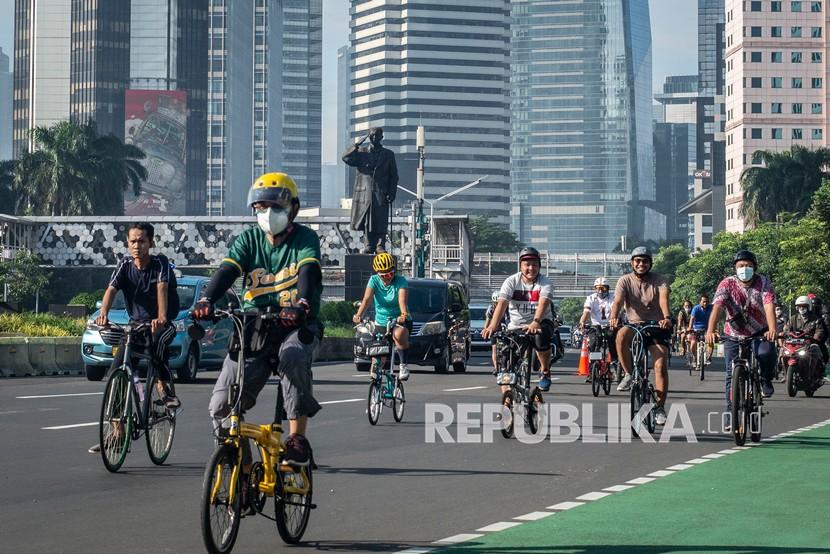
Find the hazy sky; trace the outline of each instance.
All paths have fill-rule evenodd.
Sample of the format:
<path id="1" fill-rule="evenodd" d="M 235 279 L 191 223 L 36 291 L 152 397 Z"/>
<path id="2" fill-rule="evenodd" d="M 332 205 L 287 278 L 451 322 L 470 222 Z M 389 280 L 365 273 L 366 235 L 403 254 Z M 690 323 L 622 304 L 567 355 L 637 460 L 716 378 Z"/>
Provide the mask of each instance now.
<path id="1" fill-rule="evenodd" d="M 653 90 L 659 90 L 666 75 L 677 74 L 695 74 L 697 70 L 697 2 L 693 0 L 650 0 L 653 47 Z M 323 162 L 333 163 L 339 158 L 336 148 L 336 54 L 338 48 L 348 43 L 348 12 L 349 2 L 345 0 L 323 0 L 323 100 L 323 132 L 322 136 L 323 152 Z M 11 57 L 13 42 L 13 14 L 14 0 L 0 0 L 0 47 Z"/>

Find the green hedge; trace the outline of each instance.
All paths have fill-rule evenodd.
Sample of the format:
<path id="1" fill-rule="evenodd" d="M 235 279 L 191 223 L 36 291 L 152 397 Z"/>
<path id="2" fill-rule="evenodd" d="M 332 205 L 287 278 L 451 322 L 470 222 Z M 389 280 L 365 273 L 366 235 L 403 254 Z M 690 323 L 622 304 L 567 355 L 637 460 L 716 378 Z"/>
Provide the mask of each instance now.
<path id="1" fill-rule="evenodd" d="M 337 301 L 333 302 L 328 302 L 322 305 L 320 310 L 319 317 L 327 326 L 348 325 L 352 325 L 352 318 L 356 312 L 352 303 L 345 301 Z"/>
<path id="2" fill-rule="evenodd" d="M 45 313 L 36 314 L 29 312 L 18 314 L 0 314 L 0 333 L 16 333 L 31 337 L 46 337 L 79 336 L 83 334 L 86 322 L 86 318 L 74 318 Z"/>
<path id="3" fill-rule="evenodd" d="M 99 289 L 92 292 L 83 292 L 76 295 L 73 298 L 69 300 L 68 304 L 81 304 L 86 306 L 90 313 L 96 311 L 96 303 L 102 300 L 105 292 L 105 289 Z"/>

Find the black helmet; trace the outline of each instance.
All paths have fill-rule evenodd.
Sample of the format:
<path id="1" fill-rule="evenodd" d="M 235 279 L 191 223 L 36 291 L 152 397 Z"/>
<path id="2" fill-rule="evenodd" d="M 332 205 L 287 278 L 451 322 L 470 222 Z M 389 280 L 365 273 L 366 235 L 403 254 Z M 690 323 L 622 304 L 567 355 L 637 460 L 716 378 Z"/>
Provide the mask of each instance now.
<path id="1" fill-rule="evenodd" d="M 526 246 L 521 249 L 519 253 L 519 261 L 527 259 L 534 259 L 539 260 L 541 259 L 539 251 L 535 247 Z"/>
<path id="2" fill-rule="evenodd" d="M 648 247 L 644 246 L 640 246 L 633 249 L 631 253 L 631 257 L 632 261 L 635 257 L 644 257 L 650 260 L 652 259 L 652 254 Z"/>
<path id="3" fill-rule="evenodd" d="M 733 266 L 739 261 L 751 261 L 756 268 L 758 264 L 755 255 L 750 250 L 743 249 L 736 252 L 733 258 Z"/>

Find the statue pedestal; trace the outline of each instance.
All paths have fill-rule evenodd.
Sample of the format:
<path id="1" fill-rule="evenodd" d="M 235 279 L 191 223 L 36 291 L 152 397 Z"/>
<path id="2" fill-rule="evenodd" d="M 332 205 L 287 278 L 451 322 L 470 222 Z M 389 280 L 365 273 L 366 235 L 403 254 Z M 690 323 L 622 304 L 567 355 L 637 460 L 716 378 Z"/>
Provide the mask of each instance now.
<path id="1" fill-rule="evenodd" d="M 352 302 L 362 300 L 366 287 L 371 276 L 375 273 L 372 268 L 373 254 L 347 254 L 345 257 L 345 291 L 344 296 L 346 301 Z M 397 256 L 392 255 L 395 259 L 397 266 Z"/>

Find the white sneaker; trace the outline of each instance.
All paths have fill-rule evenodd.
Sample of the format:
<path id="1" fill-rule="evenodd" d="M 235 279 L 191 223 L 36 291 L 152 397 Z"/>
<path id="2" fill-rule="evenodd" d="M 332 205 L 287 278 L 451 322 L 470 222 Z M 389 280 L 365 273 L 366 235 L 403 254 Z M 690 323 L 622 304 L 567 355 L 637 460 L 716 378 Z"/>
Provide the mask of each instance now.
<path id="1" fill-rule="evenodd" d="M 631 387 L 632 376 L 629 374 L 625 374 L 625 375 L 620 382 L 616 390 L 620 392 L 628 391 Z"/>
<path id="2" fill-rule="evenodd" d="M 656 425 L 664 426 L 667 420 L 667 415 L 663 407 L 657 407 L 654 412 L 655 420 Z"/>
<path id="3" fill-rule="evenodd" d="M 404 381 L 408 380 L 410 373 L 407 365 L 406 364 L 402 364 L 401 363 L 399 373 L 399 377 L 398 375 L 399 380 Z"/>
<path id="4" fill-rule="evenodd" d="M 91 453 L 97 453 L 101 451 L 101 445 L 97 443 L 88 448 L 88 452 Z"/>

